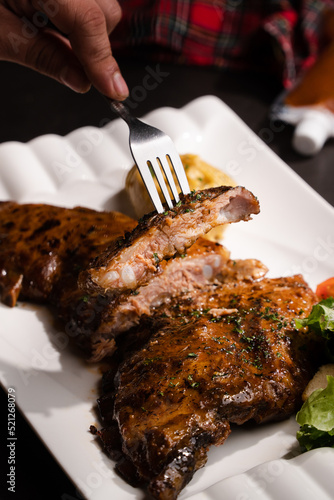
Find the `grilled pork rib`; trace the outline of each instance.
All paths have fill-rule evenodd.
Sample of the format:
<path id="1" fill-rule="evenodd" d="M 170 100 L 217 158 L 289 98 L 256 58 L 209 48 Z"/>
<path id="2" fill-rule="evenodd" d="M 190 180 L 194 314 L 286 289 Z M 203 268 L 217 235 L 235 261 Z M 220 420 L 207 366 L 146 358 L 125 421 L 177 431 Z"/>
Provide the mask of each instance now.
<path id="1" fill-rule="evenodd" d="M 50 301 L 56 286 L 61 280 L 65 287 L 76 278 L 81 268 L 86 267 L 91 260 L 107 248 L 114 239 L 123 236 L 125 232 L 133 229 L 137 223 L 132 219 L 118 212 L 100 212 L 80 207 L 69 209 L 41 204 L 18 204 L 14 202 L 0 202 L 0 299 L 9 306 L 14 306 L 18 298 L 42 302 Z"/>
<path id="2" fill-rule="evenodd" d="M 134 476 L 145 484 L 156 500 L 174 500 L 196 471 L 205 464 L 208 446 L 222 444 L 230 433 L 230 423 L 241 424 L 252 418 L 257 422 L 287 417 L 299 406 L 302 392 L 317 366 L 317 345 L 311 336 L 294 328 L 294 317 L 308 315 L 317 298 L 300 276 L 272 279 L 265 278 L 266 267 L 257 260 L 232 261 L 223 246 L 199 238 L 216 225 L 248 219 L 260 211 L 256 198 L 243 187 L 231 188 L 214 188 L 182 197 L 179 205 L 167 213 L 148 215 L 137 227 L 135 221 L 119 213 L 106 213 L 80 208 L 70 210 L 46 205 L 21 205 L 11 202 L 0 203 L 0 293 L 2 301 L 13 307 L 18 297 L 50 303 L 63 323 L 65 331 L 90 353 L 92 361 L 117 353 L 108 362 L 116 364 L 109 374 L 106 394 L 98 401 L 105 428 L 98 432 L 109 454 L 118 461 L 118 469 L 125 477 Z"/>
<path id="3" fill-rule="evenodd" d="M 151 316 L 155 309 L 163 304 L 168 304 L 172 298 L 185 294 L 190 294 L 193 298 L 196 293 L 201 291 L 207 284 L 214 282 L 220 282 L 227 279 L 231 279 L 232 274 L 237 279 L 245 279 L 249 275 L 249 279 L 260 278 L 266 274 L 267 268 L 261 263 L 253 259 L 240 261 L 231 261 L 227 249 L 219 244 L 201 238 L 188 250 L 186 255 L 163 262 L 163 271 L 158 275 L 152 278 L 148 284 L 138 287 L 135 294 L 131 293 L 121 297 L 111 312 L 108 308 L 104 312 L 103 318 L 99 333 L 105 333 L 112 331 L 119 333 L 128 330 L 140 322 L 141 318 Z"/>
<path id="4" fill-rule="evenodd" d="M 91 359 L 95 361 L 113 353 L 115 346 L 115 335 L 138 322 L 141 316 L 150 314 L 157 305 L 179 293 L 179 287 L 196 287 L 213 280 L 220 271 L 224 252 L 219 246 L 210 251 L 201 244 L 196 261 L 192 254 L 181 262 L 183 255 L 168 263 L 163 259 L 185 252 L 200 236 L 218 224 L 228 221 L 246 220 L 259 211 L 259 206 L 255 197 L 244 188 L 230 188 L 225 187 L 206 190 L 185 196 L 177 207 L 163 214 L 149 214 L 138 225 L 131 219 L 116 212 L 107 213 L 81 208 L 69 209 L 37 204 L 20 205 L 13 202 L 0 203 L 1 222 L 0 227 L 0 291 L 2 301 L 13 306 L 18 298 L 50 303 L 55 307 L 67 333 L 82 347 L 91 353 Z M 122 279 L 117 281 L 117 288 L 105 286 L 111 275 L 122 266 Z M 136 276 L 136 283 L 129 283 L 125 277 L 134 272 Z M 98 276 L 98 282 L 94 283 L 92 275 Z M 87 266 L 95 258 L 94 264 Z M 174 287 L 167 282 L 172 280 Z"/>
<path id="5" fill-rule="evenodd" d="M 131 328 L 155 314 L 156 308 L 162 304 L 167 304 L 174 298 L 183 293 L 194 294 L 201 291 L 203 287 L 211 283 L 218 282 L 224 276 L 236 273 L 240 276 L 245 274 L 250 275 L 255 273 L 259 276 L 265 274 L 267 270 L 263 264 L 253 261 L 238 271 L 236 266 L 229 259 L 229 253 L 222 245 L 199 238 L 197 242 L 188 250 L 187 254 L 160 263 L 159 273 L 155 276 L 145 285 L 138 287 L 135 292 L 127 291 L 117 296 L 103 295 L 83 295 L 81 289 L 75 286 L 72 291 L 64 288 L 58 306 L 58 315 L 66 325 L 65 330 L 80 343 L 84 349 L 91 352 L 91 361 L 97 361 L 112 354 L 117 346 L 115 341 L 119 334 L 126 332 Z"/>
<path id="6" fill-rule="evenodd" d="M 181 200 L 177 206 L 163 214 L 149 214 L 145 216 L 132 233 L 122 241 L 117 241 L 102 255 L 98 257 L 90 269 L 81 273 L 81 287 L 102 293 L 110 292 L 119 293 L 124 290 L 134 289 L 148 282 L 159 269 L 159 264 L 162 260 L 172 257 L 177 253 L 181 255 L 201 236 L 218 225 L 250 219 L 251 215 L 259 213 L 259 203 L 252 193 L 240 186 L 233 188 L 224 186 L 195 192 L 185 195 L 181 195 Z"/>
<path id="7" fill-rule="evenodd" d="M 219 187 L 185 195 L 178 206 L 164 214 L 150 214 L 140 221 L 134 230 L 123 238 L 114 241 L 109 248 L 98 257 L 90 267 L 79 274 L 79 286 L 70 290 L 62 289 L 58 302 L 59 317 L 66 323 L 66 327 L 81 345 L 91 349 L 91 361 L 97 361 L 114 352 L 116 336 L 138 322 L 142 315 L 151 314 L 153 309 L 160 303 L 178 294 L 183 287 L 196 287 L 196 281 L 200 278 L 201 283 L 210 282 L 220 271 L 222 249 L 217 246 L 212 255 L 201 245 L 197 262 L 191 255 L 181 263 L 187 249 L 201 236 L 217 225 L 227 221 L 249 220 L 250 216 L 259 212 L 259 205 L 254 195 L 244 188 Z M 164 260 L 174 256 L 179 255 L 174 262 Z M 111 277 L 116 273 L 118 277 L 114 282 Z M 135 276 L 135 280 L 129 280 L 128 276 Z M 126 317 L 126 324 L 121 324 Z M 176 286 L 170 286 L 173 281 Z"/>
<path id="8" fill-rule="evenodd" d="M 99 433 L 108 450 L 115 456 L 112 451 L 115 434 L 115 418 L 120 436 L 121 448 L 116 458 L 123 456 L 118 468 L 121 472 L 132 467 L 138 479 L 146 483 L 153 498 L 160 500 L 174 500 L 192 477 L 195 471 L 204 465 L 209 446 L 223 444 L 230 432 L 230 423 L 241 424 L 251 419 L 258 422 L 289 417 L 299 406 L 302 392 L 314 372 L 317 362 L 316 344 L 311 336 L 295 329 L 294 320 L 296 316 L 308 314 L 317 299 L 300 276 L 285 278 L 236 281 L 232 275 L 219 286 L 210 285 L 196 296 L 195 306 L 190 293 L 158 309 L 151 326 L 152 335 L 144 347 L 128 357 L 120 367 L 116 377 L 116 391 L 104 397 L 101 407 L 104 421 L 111 424 Z"/>

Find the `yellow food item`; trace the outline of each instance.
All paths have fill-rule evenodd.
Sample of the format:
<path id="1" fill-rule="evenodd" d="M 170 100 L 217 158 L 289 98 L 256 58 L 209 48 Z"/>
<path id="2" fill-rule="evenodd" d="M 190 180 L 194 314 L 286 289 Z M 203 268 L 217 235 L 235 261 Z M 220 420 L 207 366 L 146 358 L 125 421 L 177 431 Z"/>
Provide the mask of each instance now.
<path id="1" fill-rule="evenodd" d="M 191 190 L 202 190 L 207 188 L 225 185 L 232 186 L 236 186 L 235 181 L 228 175 L 202 160 L 198 155 L 190 154 L 185 154 L 180 156 L 185 169 L 189 184 Z M 140 175 L 138 170 L 135 165 L 130 171 L 126 179 L 126 190 L 134 207 L 135 212 L 138 218 L 154 210 L 154 208 Z M 221 239 L 226 225 L 222 225 L 211 230 L 206 236 L 210 241 L 217 241 Z M 159 194 L 161 191 L 155 176 L 154 178 Z"/>

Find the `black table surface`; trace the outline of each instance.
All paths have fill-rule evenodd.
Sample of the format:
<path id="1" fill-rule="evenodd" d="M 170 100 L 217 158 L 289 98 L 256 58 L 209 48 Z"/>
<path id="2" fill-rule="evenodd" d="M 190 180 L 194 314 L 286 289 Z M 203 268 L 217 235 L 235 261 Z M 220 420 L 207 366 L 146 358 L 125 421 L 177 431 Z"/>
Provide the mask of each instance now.
<path id="1" fill-rule="evenodd" d="M 302 157 L 291 148 L 293 126 L 273 123 L 269 117 L 269 108 L 282 89 L 278 80 L 272 76 L 258 73 L 228 72 L 211 68 L 179 66 L 170 64 L 159 64 L 143 60 L 121 59 L 120 66 L 129 86 L 135 114 L 141 116 L 154 109 L 164 106 L 181 107 L 199 96 L 214 95 L 220 98 L 238 114 L 251 129 L 261 137 L 276 154 L 280 157 L 311 186 L 332 205 L 334 205 L 334 140 L 329 140 L 321 151 L 314 157 Z M 85 95 L 77 94 L 50 79 L 25 68 L 10 63 L 0 62 L 0 143 L 12 140 L 26 142 L 38 136 L 49 133 L 65 135 L 75 129 L 86 125 L 101 126 L 114 117 L 108 113 L 101 97 L 93 90 Z M 16 427 L 18 439 L 17 455 L 16 494 L 9 493 L 6 486 L 7 456 L 6 445 L 2 437 L 0 453 L 1 459 L 0 499 L 11 498 L 29 500 L 50 499 L 73 500 L 82 498 L 74 486 L 22 416 L 18 412 Z M 143 92 L 138 89 L 145 87 L 145 76 L 150 71 L 157 71 L 161 76 L 157 85 Z M 7 394 L 0 390 L 1 413 L 6 415 Z M 0 433 L 5 435 L 5 426 Z"/>

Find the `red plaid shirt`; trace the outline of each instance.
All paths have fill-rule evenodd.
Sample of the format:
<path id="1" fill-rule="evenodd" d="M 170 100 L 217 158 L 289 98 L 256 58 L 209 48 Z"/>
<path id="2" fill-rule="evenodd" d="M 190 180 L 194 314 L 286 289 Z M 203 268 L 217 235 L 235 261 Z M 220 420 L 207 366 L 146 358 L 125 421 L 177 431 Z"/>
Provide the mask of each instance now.
<path id="1" fill-rule="evenodd" d="M 279 68 L 284 85 L 288 85 L 293 82 L 298 72 L 314 62 L 319 50 L 322 15 L 325 8 L 334 9 L 334 0 L 171 0 L 119 0 L 123 13 L 123 18 L 111 37 L 112 46 L 115 53 L 137 54 L 144 51 L 146 55 L 151 55 L 162 60 L 187 64 L 208 65 L 219 67 L 241 68 L 272 67 Z"/>

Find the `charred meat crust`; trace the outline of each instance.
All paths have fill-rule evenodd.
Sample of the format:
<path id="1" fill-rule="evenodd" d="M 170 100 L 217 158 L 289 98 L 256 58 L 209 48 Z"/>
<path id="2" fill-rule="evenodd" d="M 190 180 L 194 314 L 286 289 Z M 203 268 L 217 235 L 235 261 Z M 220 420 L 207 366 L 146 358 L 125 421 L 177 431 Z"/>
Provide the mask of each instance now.
<path id="1" fill-rule="evenodd" d="M 102 439 L 115 418 L 119 430 L 123 454 L 137 476 L 146 483 L 154 499 L 161 500 L 174 500 L 197 469 L 204 465 L 208 446 L 223 444 L 230 431 L 229 423 L 241 424 L 251 419 L 259 422 L 286 418 L 298 408 L 301 402 L 301 393 L 314 372 L 319 361 L 319 342 L 309 334 L 294 328 L 294 317 L 307 315 L 317 298 L 300 276 L 273 279 L 265 278 L 255 281 L 233 282 L 216 286 L 210 285 L 200 294 L 196 305 L 198 314 L 194 316 L 193 305 L 185 298 L 178 298 L 175 302 L 157 309 L 155 317 L 151 321 L 151 336 L 143 347 L 125 357 L 114 380 L 115 388 L 100 400 L 100 410 L 107 427 L 99 434 Z M 211 309 L 233 311 L 219 316 L 209 314 Z M 109 440 L 109 450 L 113 446 Z"/>
<path id="2" fill-rule="evenodd" d="M 301 394 L 318 364 L 318 345 L 311 335 L 294 329 L 295 316 L 305 317 L 317 299 L 300 276 L 273 279 L 263 278 L 266 268 L 255 260 L 231 262 L 226 254 L 221 263 L 221 271 L 192 288 L 176 290 L 157 302 L 143 315 L 143 303 L 136 312 L 141 324 L 119 337 L 110 330 L 114 316 L 112 311 L 125 304 L 131 293 L 151 284 L 168 270 L 183 257 L 165 261 L 183 251 L 215 224 L 247 219 L 260 210 L 256 198 L 243 187 L 212 189 L 182 197 L 178 207 L 161 215 L 150 214 L 134 229 L 136 222 L 118 213 L 99 213 L 79 207 L 71 210 L 43 205 L 19 205 L 13 202 L 0 203 L 0 291 L 2 300 L 13 306 L 19 297 L 48 302 L 57 307 L 57 314 L 64 322 L 66 332 L 83 346 L 92 349 L 96 360 L 115 351 L 111 373 L 104 379 L 107 392 L 98 401 L 105 428 L 96 432 L 102 441 L 109 455 L 117 461 L 117 471 L 133 483 L 145 485 L 155 500 L 174 500 L 199 468 L 204 466 L 209 446 L 223 444 L 230 432 L 230 423 L 241 424 L 251 419 L 259 422 L 288 417 L 300 404 Z M 130 249 L 143 258 L 148 272 L 141 278 L 109 293 L 92 279 L 94 272 L 106 273 Z M 187 260 L 199 258 L 203 252 L 210 256 L 209 243 L 188 251 Z M 135 249 L 139 240 L 152 252 L 148 259 Z M 77 281 L 78 274 L 96 255 L 100 255 L 80 277 L 81 289 Z M 217 245 L 211 252 L 223 256 L 224 252 Z M 157 256 L 151 259 L 155 243 Z M 159 236 L 164 236 L 163 244 L 159 246 Z M 85 295 L 87 289 L 94 293 Z"/>
<path id="3" fill-rule="evenodd" d="M 133 229 L 137 223 L 128 217 L 117 212 L 99 212 L 81 207 L 70 209 L 42 204 L 20 204 L 11 201 L 0 203 L 0 299 L 7 305 L 14 306 L 18 298 L 27 299 L 40 302 L 50 301 L 57 285 L 61 282 L 67 286 L 68 281 L 76 279 L 82 267 L 86 267 L 91 259 L 103 251 L 114 239 L 124 235 L 124 232 Z"/>
<path id="4" fill-rule="evenodd" d="M 251 215 L 259 213 L 259 204 L 255 196 L 243 187 L 229 187 L 223 186 L 181 196 L 181 200 L 173 210 L 167 210 L 164 214 L 151 213 L 144 217 L 133 231 L 124 238 L 114 242 L 105 253 L 97 257 L 91 267 L 80 274 L 79 281 L 81 288 L 96 293 L 116 293 L 128 289 L 134 289 L 147 282 L 157 271 L 162 260 L 173 256 L 177 253 L 181 254 L 196 241 L 198 237 L 206 234 L 209 230 L 218 225 L 250 219 Z"/>

